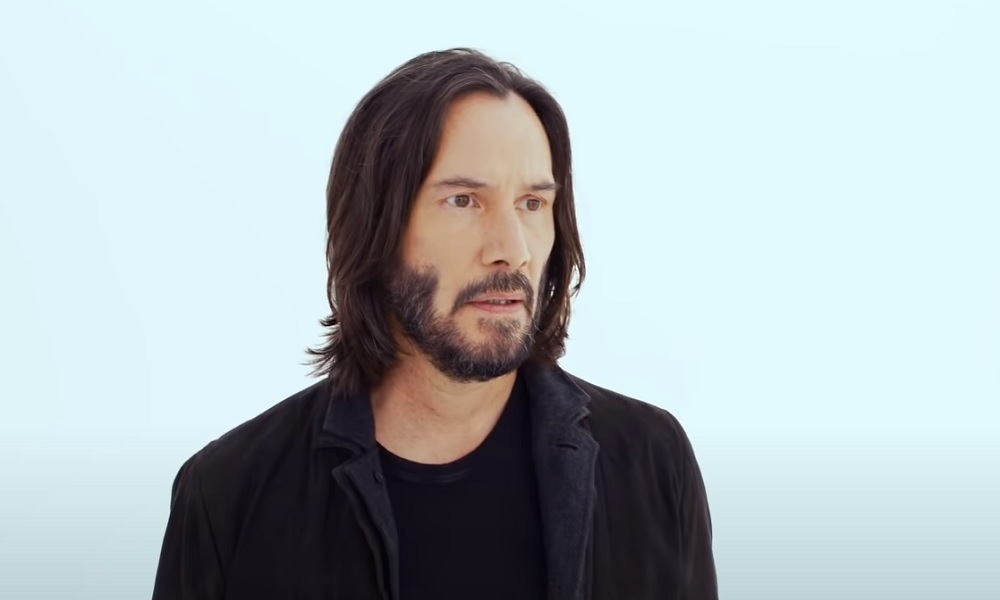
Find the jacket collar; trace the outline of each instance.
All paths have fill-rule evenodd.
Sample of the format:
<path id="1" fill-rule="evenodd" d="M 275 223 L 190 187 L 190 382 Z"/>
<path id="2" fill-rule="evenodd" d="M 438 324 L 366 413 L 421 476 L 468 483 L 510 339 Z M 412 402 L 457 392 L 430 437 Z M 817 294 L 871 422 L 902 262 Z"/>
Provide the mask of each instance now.
<path id="1" fill-rule="evenodd" d="M 577 424 L 589 414 L 587 407 L 590 398 L 561 368 L 545 366 L 529 360 L 519 370 L 519 376 L 524 378 L 529 395 L 532 399 L 531 415 L 533 434 L 554 433 L 552 429 L 560 430 Z M 332 446 L 352 447 L 359 451 L 374 449 L 376 445 L 373 413 L 371 408 L 370 397 L 367 392 L 351 394 L 335 391 L 331 391 L 319 434 L 314 443 L 315 447 L 323 448 Z"/>
<path id="2" fill-rule="evenodd" d="M 595 467 L 599 448 L 585 420 L 589 413 L 587 406 L 590 398 L 560 367 L 550 367 L 529 361 L 520 368 L 518 377 L 523 377 L 530 400 L 531 432 L 549 580 L 548 598 L 552 600 L 575 600 L 587 598 L 590 588 L 589 557 L 595 496 Z M 320 432 L 315 441 L 315 447 L 343 447 L 368 458 L 369 468 L 378 468 L 373 415 L 369 395 L 333 393 L 330 398 Z M 388 509 L 380 500 L 377 513 Z M 386 516 L 386 523 L 391 522 L 391 514 Z"/>
<path id="3" fill-rule="evenodd" d="M 523 377 L 529 394 L 532 399 L 531 415 L 533 434 L 549 434 L 566 427 L 576 425 L 591 412 L 586 408 L 590 398 L 560 367 L 548 367 L 529 360 L 518 371 L 518 377 Z M 314 446 L 325 449 L 332 446 L 351 447 L 359 451 L 375 449 L 375 421 L 368 392 L 351 394 L 331 390 L 322 424 Z"/>
<path id="4" fill-rule="evenodd" d="M 365 392 L 351 394 L 335 390 L 332 379 L 330 381 L 331 392 L 328 400 L 325 414 L 319 433 L 314 442 L 315 448 L 344 447 L 359 453 L 376 449 L 374 418 L 369 394 Z"/>
<path id="5" fill-rule="evenodd" d="M 529 365 L 523 370 L 531 401 L 533 446 L 549 578 L 548 598 L 552 600 L 577 600 L 589 597 L 591 576 L 589 563 L 595 496 L 595 471 L 599 446 L 593 437 L 587 423 L 589 396 L 561 369 Z"/>

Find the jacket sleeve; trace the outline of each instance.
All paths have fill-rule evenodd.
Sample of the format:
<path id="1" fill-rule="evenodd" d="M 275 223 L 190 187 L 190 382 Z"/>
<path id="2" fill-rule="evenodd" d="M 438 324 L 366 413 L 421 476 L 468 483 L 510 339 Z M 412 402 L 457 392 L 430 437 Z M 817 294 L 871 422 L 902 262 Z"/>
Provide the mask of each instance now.
<path id="1" fill-rule="evenodd" d="M 223 598 L 224 584 L 222 564 L 209 518 L 204 502 L 198 474 L 195 467 L 196 455 L 187 461 L 179 470 L 172 487 L 170 512 L 159 559 L 152 596 L 153 600 L 219 600 Z"/>
<path id="2" fill-rule="evenodd" d="M 682 596 L 685 600 L 718 600 L 718 584 L 712 545 L 713 539 L 712 525 L 705 484 L 690 441 L 686 435 L 682 435 L 683 446 L 685 461 L 682 480 L 681 501 L 682 530 L 684 543 L 683 588 L 684 592 Z"/>

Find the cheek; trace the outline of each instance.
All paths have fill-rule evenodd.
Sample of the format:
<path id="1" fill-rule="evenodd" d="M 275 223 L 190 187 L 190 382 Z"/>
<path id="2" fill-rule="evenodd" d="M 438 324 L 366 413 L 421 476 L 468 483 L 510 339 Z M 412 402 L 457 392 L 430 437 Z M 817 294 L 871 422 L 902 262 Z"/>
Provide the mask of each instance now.
<path id="1" fill-rule="evenodd" d="M 432 267 L 437 279 L 437 284 L 434 299 L 434 306 L 438 314 L 445 315 L 452 311 L 456 297 L 461 289 L 469 283 L 469 273 L 474 271 L 470 266 L 470 257 L 468 252 L 463 252 L 456 243 L 457 239 L 445 237 L 425 240 L 423 244 L 414 246 L 413 265 L 422 270 Z"/>
<path id="2" fill-rule="evenodd" d="M 533 268 L 537 278 L 544 269 L 547 264 L 553 250 L 555 241 L 555 228 L 550 218 L 545 224 L 537 228 L 532 237 L 531 249 Z"/>
<path id="3" fill-rule="evenodd" d="M 412 231 L 405 239 L 405 255 L 409 264 L 423 268 L 430 267 L 442 272 L 448 270 L 459 254 L 460 237 L 451 232 L 444 232 L 430 228 L 422 231 Z"/>

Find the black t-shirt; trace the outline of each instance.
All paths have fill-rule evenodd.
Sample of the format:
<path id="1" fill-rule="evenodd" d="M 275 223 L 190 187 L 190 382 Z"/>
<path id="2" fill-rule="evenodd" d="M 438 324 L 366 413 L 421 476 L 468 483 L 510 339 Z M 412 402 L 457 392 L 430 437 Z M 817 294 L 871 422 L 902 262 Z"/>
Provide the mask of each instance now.
<path id="1" fill-rule="evenodd" d="M 479 447 L 464 457 L 446 465 L 430 465 L 415 463 L 394 455 L 379 446 L 398 533 L 401 600 L 480 600 L 503 599 L 532 600 L 544 598 L 546 574 L 537 488 L 530 444 L 527 392 L 519 380 L 496 426 Z"/>

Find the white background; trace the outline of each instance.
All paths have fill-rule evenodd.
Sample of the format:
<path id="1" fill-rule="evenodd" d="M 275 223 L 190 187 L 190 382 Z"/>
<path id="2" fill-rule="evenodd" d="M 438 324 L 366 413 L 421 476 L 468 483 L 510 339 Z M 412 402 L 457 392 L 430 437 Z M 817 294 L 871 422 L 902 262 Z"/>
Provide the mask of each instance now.
<path id="1" fill-rule="evenodd" d="M 1000 599 L 1000 267 L 999 10 L 995 1 L 884 1 L 605 3 L 552 2 L 446 3 L 47 2 L 6 2 L 0 16 L 0 598 L 130 599 L 149 597 L 176 468 L 207 442 L 308 384 L 304 347 L 320 342 L 319 318 L 325 315 L 324 188 L 335 141 L 354 103 L 390 69 L 423 51 L 467 44 L 514 63 L 547 85 L 566 108 L 573 136 L 579 213 L 590 273 L 574 315 L 566 368 L 592 381 L 665 407 L 679 417 L 696 445 L 712 503 L 720 587 L 724 599 Z"/>

